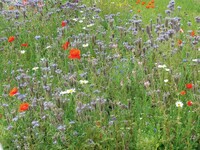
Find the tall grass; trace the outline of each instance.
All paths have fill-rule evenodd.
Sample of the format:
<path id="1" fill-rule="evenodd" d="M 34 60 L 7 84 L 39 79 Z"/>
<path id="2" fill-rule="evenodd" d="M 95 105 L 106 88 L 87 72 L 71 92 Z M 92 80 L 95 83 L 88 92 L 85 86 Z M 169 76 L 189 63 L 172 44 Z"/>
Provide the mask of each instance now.
<path id="1" fill-rule="evenodd" d="M 199 140 L 200 126 L 199 112 L 200 86 L 199 66 L 200 58 L 200 38 L 198 16 L 200 9 L 198 1 L 176 1 L 175 6 L 173 1 L 156 1 L 151 3 L 156 7 L 147 9 L 148 1 L 143 5 L 139 2 L 129 0 L 123 1 L 119 0 L 111 1 L 88 1 L 84 0 L 77 3 L 67 3 L 63 1 L 47 1 L 41 9 L 36 2 L 25 6 L 18 6 L 2 2 L 3 6 L 0 16 L 0 52 L 1 68 L 0 79 L 1 83 L 0 90 L 0 121 L 0 141 L 5 149 L 102 149 L 159 150 L 178 149 L 194 150 L 200 148 Z M 71 51 L 76 49 L 81 51 L 80 59 L 76 59 L 78 54 Z M 8 42 L 9 36 L 15 36 L 14 42 Z M 13 96 L 11 91 L 15 86 L 18 90 Z M 25 103 L 30 105 L 27 109 L 21 105 Z M 170 14 L 166 14 L 166 10 L 170 10 Z M 25 48 L 22 44 L 29 44 Z M 70 46 L 65 46 L 68 41 Z"/>

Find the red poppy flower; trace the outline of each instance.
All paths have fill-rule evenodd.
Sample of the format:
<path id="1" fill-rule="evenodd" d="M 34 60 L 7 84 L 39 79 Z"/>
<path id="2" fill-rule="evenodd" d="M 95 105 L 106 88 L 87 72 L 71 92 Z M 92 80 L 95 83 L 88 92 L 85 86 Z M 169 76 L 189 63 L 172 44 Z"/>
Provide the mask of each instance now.
<path id="1" fill-rule="evenodd" d="M 155 6 L 153 5 L 151 5 L 151 8 L 155 8 Z"/>
<path id="2" fill-rule="evenodd" d="M 18 88 L 14 87 L 9 93 L 10 96 L 13 96 L 18 93 Z"/>
<path id="3" fill-rule="evenodd" d="M 71 49 L 70 52 L 70 56 L 69 54 L 68 58 L 73 59 L 80 59 L 80 50 L 76 49 Z"/>
<path id="4" fill-rule="evenodd" d="M 150 5 L 147 5 L 146 8 L 149 9 L 150 7 Z"/>
<path id="5" fill-rule="evenodd" d="M 21 105 L 20 103 L 19 111 L 22 112 L 28 110 L 29 106 L 29 103 L 22 103 Z"/>
<path id="6" fill-rule="evenodd" d="M 146 3 L 147 2 L 142 2 L 142 5 L 145 5 Z"/>
<path id="7" fill-rule="evenodd" d="M 180 95 L 185 95 L 186 94 L 186 90 L 185 92 L 184 90 L 180 92 Z"/>
<path id="8" fill-rule="evenodd" d="M 67 25 L 67 22 L 66 21 L 62 21 L 61 26 L 63 27 Z"/>
<path id="9" fill-rule="evenodd" d="M 28 47 L 28 43 L 24 43 L 20 45 L 23 47 Z"/>
<path id="10" fill-rule="evenodd" d="M 192 101 L 188 101 L 187 104 L 188 106 L 192 106 L 193 105 Z"/>
<path id="11" fill-rule="evenodd" d="M 62 45 L 62 47 L 64 50 L 68 49 L 68 47 L 70 43 L 67 41 L 66 43 Z"/>
<path id="12" fill-rule="evenodd" d="M 186 88 L 189 89 L 191 89 L 193 86 L 193 84 L 189 83 L 187 85 L 186 83 Z"/>
<path id="13" fill-rule="evenodd" d="M 16 39 L 15 38 L 14 36 L 10 36 L 8 39 L 8 42 L 12 42 Z"/>
<path id="14" fill-rule="evenodd" d="M 137 4 L 141 3 L 140 2 L 140 0 L 137 0 L 136 3 Z"/>
<path id="15" fill-rule="evenodd" d="M 193 37 L 195 36 L 195 31 L 193 31 L 189 34 Z"/>

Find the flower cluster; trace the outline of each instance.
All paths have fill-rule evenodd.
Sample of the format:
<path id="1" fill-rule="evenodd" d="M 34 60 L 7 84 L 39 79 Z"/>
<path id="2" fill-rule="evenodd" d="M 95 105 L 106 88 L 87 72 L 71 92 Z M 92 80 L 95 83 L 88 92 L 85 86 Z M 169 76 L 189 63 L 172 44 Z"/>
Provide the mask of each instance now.
<path id="1" fill-rule="evenodd" d="M 189 84 L 185 84 L 186 89 L 188 90 L 193 88 L 193 84 L 191 83 L 187 83 Z M 176 106 L 179 107 L 183 107 L 183 103 L 181 101 L 177 101 L 179 102 L 176 102 Z M 189 100 L 185 103 L 189 106 L 192 106 L 193 104 L 194 103 L 190 100 Z M 181 96 L 183 96 L 187 94 L 188 93 L 184 90 L 183 89 L 180 93 Z"/>
<path id="2" fill-rule="evenodd" d="M 167 131 L 176 124 L 185 124 L 180 128 L 185 130 L 182 134 L 173 132 L 174 136 L 178 135 L 181 138 L 173 138 L 173 143 L 177 145 L 181 142 L 185 145 L 178 148 L 196 148 L 196 137 L 198 115 L 196 114 L 199 103 L 196 99 L 199 97 L 198 90 L 199 84 L 198 75 L 200 71 L 198 67 L 200 60 L 198 56 L 200 39 L 199 32 L 193 19 L 186 21 L 187 17 L 182 21 L 182 14 L 180 5 L 175 12 L 175 0 L 170 0 L 166 10 L 157 15 L 148 13 L 150 11 L 157 12 L 158 4 L 162 1 L 148 0 L 136 0 L 134 4 L 126 5 L 127 1 L 120 3 L 113 2 L 97 3 L 91 6 L 85 6 L 84 1 L 70 0 L 66 2 L 61 1 L 22 0 L 22 2 L 8 1 L 0 1 L 0 14 L 8 25 L 1 33 L 0 42 L 0 57 L 2 61 L 2 72 L 0 76 L 2 80 L 1 94 L 2 102 L 0 109 L 0 117 L 2 124 L 0 131 L 2 138 L 8 139 L 5 148 L 12 149 L 30 149 L 34 148 L 69 149 L 120 149 L 133 149 L 133 142 L 131 137 L 135 137 L 132 131 L 139 131 L 134 141 L 134 149 L 152 149 L 152 143 L 158 140 L 154 134 L 159 132 L 161 138 L 167 138 L 164 146 L 168 147 L 172 146 L 170 137 L 163 135 L 163 131 Z M 127 6 L 121 12 L 106 13 L 113 10 L 103 7 L 103 11 L 97 6 L 101 5 L 106 6 Z M 163 143 L 157 143 L 157 149 L 163 148 Z M 123 142 L 118 142 L 114 145 L 111 141 L 119 141 L 123 138 Z M 2 3 L 11 6 L 1 8 Z M 180 136 L 189 136 L 186 140 Z M 197 23 L 200 17 L 195 17 Z M 128 10 L 128 15 L 123 15 Z M 191 112 L 187 114 L 184 110 Z M 178 116 L 176 121 L 174 116 Z M 189 83 L 183 85 L 186 81 Z M 165 117 L 163 122 L 163 118 L 163 113 Z M 147 16 L 155 16 L 150 18 Z M 134 113 L 134 117 L 130 116 Z M 5 129 L 7 132 L 1 131 Z"/>

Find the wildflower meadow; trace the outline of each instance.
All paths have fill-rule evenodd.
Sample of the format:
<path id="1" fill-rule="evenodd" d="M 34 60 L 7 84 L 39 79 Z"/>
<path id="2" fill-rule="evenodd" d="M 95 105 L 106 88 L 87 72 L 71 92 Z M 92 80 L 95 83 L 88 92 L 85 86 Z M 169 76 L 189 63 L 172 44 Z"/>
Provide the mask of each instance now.
<path id="1" fill-rule="evenodd" d="M 0 0 L 0 119 L 0 150 L 136 150 L 200 150 L 200 43 L 200 0 Z"/>

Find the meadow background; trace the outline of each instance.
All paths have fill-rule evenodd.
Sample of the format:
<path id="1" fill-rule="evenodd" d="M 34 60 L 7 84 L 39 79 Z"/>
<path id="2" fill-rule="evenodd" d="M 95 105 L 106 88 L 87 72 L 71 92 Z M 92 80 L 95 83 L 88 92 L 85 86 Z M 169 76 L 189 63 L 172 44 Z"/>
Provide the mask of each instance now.
<path id="1" fill-rule="evenodd" d="M 16 2 L 8 1 L 0 1 L 0 84 L 0 141 L 5 149 L 20 149 L 31 150 L 50 149 L 54 150 L 73 149 L 78 150 L 82 149 L 137 150 L 196 150 L 200 149 L 200 106 L 200 0 L 150 0 L 112 0 L 85 0 L 57 1 L 51 0 L 43 2 L 33 1 Z"/>

